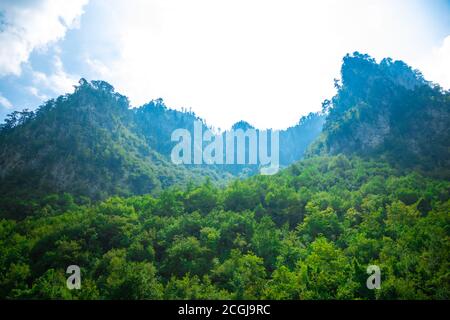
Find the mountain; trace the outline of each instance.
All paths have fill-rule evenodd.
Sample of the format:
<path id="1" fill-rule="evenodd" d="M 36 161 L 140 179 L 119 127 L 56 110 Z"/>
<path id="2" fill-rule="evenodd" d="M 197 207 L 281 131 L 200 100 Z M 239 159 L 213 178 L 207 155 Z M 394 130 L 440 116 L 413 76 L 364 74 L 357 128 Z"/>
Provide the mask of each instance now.
<path id="1" fill-rule="evenodd" d="M 34 112 L 17 112 L 9 117 L 1 129 L 0 138 L 0 191 L 3 197 L 26 197 L 31 194 L 35 195 L 64 192 L 82 195 L 95 199 L 103 198 L 109 195 L 128 195 L 150 193 L 156 193 L 169 186 L 190 181 L 202 180 L 203 174 L 171 163 L 169 159 L 157 151 L 165 146 L 158 143 L 159 149 L 142 133 L 142 128 L 136 120 L 136 112 L 146 113 L 146 106 L 138 111 L 130 109 L 127 98 L 114 91 L 113 87 L 105 82 L 81 80 L 74 93 L 49 101 Z M 210 174 L 211 179 L 218 178 L 214 174 Z"/>
<path id="2" fill-rule="evenodd" d="M 154 100 L 138 108 L 131 109 L 126 97 L 116 92 L 111 85 L 103 81 L 88 82 L 82 78 L 74 92 L 49 101 L 33 112 L 26 110 L 10 114 L 0 128 L 0 191 L 5 200 L 66 192 L 99 200 L 112 195 L 128 196 L 149 193 L 156 194 L 170 186 L 199 182 L 208 177 L 216 182 L 226 182 L 232 177 L 245 177 L 259 173 L 259 166 L 246 164 L 224 165 L 174 165 L 169 157 L 176 142 L 171 140 L 171 132 L 182 127 L 193 133 L 194 122 L 199 121 L 204 131 L 211 128 L 204 121 L 188 110 L 179 111 L 167 108 L 161 99 Z M 308 147 L 308 155 L 336 155 L 341 153 L 385 160 L 400 168 L 416 168 L 434 175 L 449 176 L 450 124 L 450 94 L 438 86 L 426 81 L 420 73 L 402 62 L 385 59 L 378 63 L 368 55 L 355 53 L 344 57 L 341 73 L 341 84 L 337 83 L 338 92 L 331 100 L 325 101 L 323 113 L 313 113 L 301 118 L 296 125 L 280 131 L 280 166 L 285 167 L 303 158 Z M 230 129 L 256 129 L 245 121 L 239 121 Z"/>
<path id="3" fill-rule="evenodd" d="M 280 132 L 281 156 L 286 163 L 297 157 L 301 158 L 308 142 L 316 139 L 308 151 L 308 157 L 273 175 L 255 175 L 246 179 L 236 179 L 219 188 L 213 181 L 224 181 L 226 173 L 234 172 L 238 176 L 251 167 L 175 166 L 169 160 L 171 131 L 176 128 L 191 128 L 198 119 L 193 113 L 167 109 L 161 99 L 152 101 L 140 108 L 130 109 L 127 99 L 103 81 L 81 81 L 74 94 L 63 96 L 40 107 L 37 112 L 24 111 L 10 115 L 0 131 L 0 192 L 0 299 L 321 299 L 450 299 L 450 240 L 448 234 L 450 219 L 450 181 L 445 175 L 448 169 L 448 93 L 424 80 L 421 75 L 404 64 L 387 59 L 378 64 L 366 55 L 345 56 L 337 95 L 324 104 L 324 115 L 314 114 L 302 118 L 297 125 Z M 82 290 L 68 290 L 66 269 L 71 265 L 79 266 L 82 271 Z M 376 290 L 368 285 L 369 272 L 373 266 L 380 276 Z M 253 126 L 241 120 L 231 128 L 243 130 Z M 213 177 L 201 184 L 187 183 L 206 176 Z M 90 196 L 79 200 L 65 192 Z M 33 193 L 40 195 L 27 203 L 26 197 Z M 325 119 L 323 132 L 316 138 Z M 113 194 L 124 195 L 101 199 Z"/>
<path id="4" fill-rule="evenodd" d="M 81 79 L 73 94 L 68 94 L 47 102 L 34 112 L 26 110 L 10 114 L 0 128 L 0 191 L 3 197 L 2 206 L 17 199 L 37 197 L 51 193 L 61 193 L 66 192 L 95 199 L 103 199 L 112 195 L 128 196 L 149 193 L 156 194 L 170 186 L 201 182 L 208 176 L 212 181 L 223 183 L 234 175 L 244 177 L 258 172 L 258 166 L 244 165 L 174 165 L 170 158 L 172 149 L 177 142 L 171 141 L 171 134 L 176 129 L 183 128 L 193 132 L 194 122 L 198 121 L 202 124 L 203 130 L 209 129 L 205 122 L 190 111 L 178 111 L 167 108 L 161 99 L 154 100 L 138 108 L 131 108 L 126 97 L 116 92 L 111 85 L 103 81 L 88 81 Z M 311 115 L 302 119 L 299 124 L 281 133 L 282 164 L 286 165 L 301 158 L 306 147 L 320 132 L 320 115 Z"/>
<path id="5" fill-rule="evenodd" d="M 186 129 L 190 132 L 193 132 L 194 128 L 194 122 L 198 121 L 202 123 L 202 129 L 205 130 L 209 128 L 204 122 L 204 120 L 198 117 L 192 111 L 180 111 L 167 108 L 162 99 L 156 99 L 138 108 L 132 109 L 131 110 L 134 114 L 135 124 L 138 129 L 140 134 L 144 137 L 148 146 L 159 153 L 168 157 L 170 157 L 171 151 L 175 143 L 171 141 L 171 135 L 174 130 L 181 128 Z"/>
<path id="6" fill-rule="evenodd" d="M 420 72 L 411 68 L 403 62 L 385 58 L 378 64 L 371 56 L 356 53 L 344 57 L 341 73 L 341 84 L 337 84 L 338 92 L 331 100 L 324 103 L 324 110 L 327 116 L 321 136 L 313 145 L 309 154 L 356 154 L 362 156 L 385 159 L 398 167 L 417 168 L 437 175 L 450 177 L 450 93 L 440 87 L 425 80 Z"/>
<path id="7" fill-rule="evenodd" d="M 287 166 L 303 158 L 308 147 L 321 133 L 325 120 L 325 115 L 321 113 L 311 113 L 306 116 L 302 117 L 296 125 L 288 128 L 280 132 L 280 162 L 282 166 Z"/>

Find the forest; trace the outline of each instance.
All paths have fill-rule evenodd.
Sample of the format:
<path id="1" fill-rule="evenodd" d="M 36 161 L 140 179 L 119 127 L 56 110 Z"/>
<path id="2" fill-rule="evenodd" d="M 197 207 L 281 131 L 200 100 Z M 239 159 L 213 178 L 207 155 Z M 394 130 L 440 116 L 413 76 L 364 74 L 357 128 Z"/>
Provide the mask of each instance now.
<path id="1" fill-rule="evenodd" d="M 244 181 L 234 181 L 228 188 L 218 189 L 210 181 L 183 189 L 176 188 L 165 191 L 157 198 L 147 195 L 127 198 L 113 197 L 98 203 L 78 201 L 70 194 L 50 195 L 37 202 L 29 203 L 35 213 L 20 221 L 2 219 L 0 230 L 0 285 L 2 298 L 75 299 L 421 299 L 448 299 L 450 292 L 449 266 L 450 242 L 448 237 L 450 218 L 449 181 L 426 178 L 415 172 L 401 173 L 384 163 L 341 156 L 305 160 L 274 176 L 256 176 Z M 66 279 L 65 268 L 73 263 L 81 266 L 82 290 L 68 290 L 65 285 Z M 366 286 L 366 267 L 372 264 L 379 265 L 382 272 L 381 290 L 368 290 Z"/>
<path id="2" fill-rule="evenodd" d="M 129 109 L 128 101 L 105 82 L 82 80 L 74 93 L 48 102 L 36 111 L 10 115 L 0 129 L 0 299 L 378 299 L 450 299 L 450 214 L 449 145 L 450 93 L 424 80 L 422 75 L 402 62 L 386 59 L 378 63 L 367 55 L 356 53 L 345 56 L 336 96 L 323 104 L 323 112 L 302 118 L 296 125 L 282 132 L 280 150 L 283 169 L 271 176 L 257 175 L 252 167 L 176 166 L 167 159 L 171 129 L 180 126 L 189 127 L 198 118 L 193 113 L 170 110 L 159 99 L 137 109 Z M 67 266 L 78 265 L 81 272 L 81 290 L 71 290 L 66 286 Z M 381 288 L 373 290 L 366 286 L 369 265 L 379 266 L 381 273 Z"/>

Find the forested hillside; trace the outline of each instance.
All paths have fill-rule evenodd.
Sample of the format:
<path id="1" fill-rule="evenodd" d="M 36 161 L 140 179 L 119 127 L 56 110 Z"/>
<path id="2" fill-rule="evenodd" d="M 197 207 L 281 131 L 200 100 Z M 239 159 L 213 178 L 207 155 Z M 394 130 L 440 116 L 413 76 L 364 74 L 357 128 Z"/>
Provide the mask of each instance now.
<path id="1" fill-rule="evenodd" d="M 128 100 L 106 83 L 81 81 L 74 93 L 48 102 L 37 111 L 11 115 L 0 131 L 0 208 L 0 298 L 31 299 L 450 299 L 450 268 L 449 93 L 430 83 L 404 63 L 385 59 L 379 64 L 368 56 L 356 53 L 345 57 L 337 95 L 324 103 L 324 115 L 312 114 L 301 119 L 297 125 L 280 132 L 280 157 L 287 168 L 272 176 L 255 175 L 245 179 L 230 179 L 253 169 L 246 166 L 231 169 L 214 166 L 176 166 L 167 158 L 172 146 L 165 137 L 178 127 L 190 128 L 198 118 L 193 113 L 169 110 L 160 99 L 137 109 L 129 109 Z M 81 290 L 67 290 L 65 270 L 71 264 L 81 268 Z M 378 265 L 381 271 L 381 289 L 370 290 L 366 285 L 368 265 Z M 308 158 L 291 164 L 302 157 L 307 146 L 320 132 L 324 128 L 308 151 Z M 241 120 L 233 128 L 249 128 L 249 123 Z"/>
<path id="2" fill-rule="evenodd" d="M 450 93 L 444 90 L 438 85 L 427 82 L 419 71 L 414 70 L 403 62 L 387 58 L 378 63 L 368 55 L 357 53 L 344 57 L 341 73 L 341 83 L 337 84 L 338 94 L 323 104 L 327 117 L 321 137 L 312 148 L 312 154 L 353 154 L 386 160 L 400 168 L 413 168 L 440 177 L 450 178 Z"/>
<path id="3" fill-rule="evenodd" d="M 82 80 L 74 93 L 49 101 L 35 112 L 18 113 L 11 115 L 0 131 L 0 190 L 3 197 L 26 197 L 31 194 L 39 196 L 54 192 L 68 192 L 96 199 L 100 199 L 110 195 L 128 195 L 158 192 L 168 186 L 192 179 L 199 178 L 200 174 L 172 164 L 169 159 L 156 152 L 156 148 L 149 146 L 143 136 L 139 134 L 134 118 L 134 113 L 130 110 L 127 98 L 115 92 L 107 82 L 97 81 L 90 83 Z"/>
<path id="4" fill-rule="evenodd" d="M 194 121 L 202 121 L 204 130 L 209 128 L 205 122 L 190 111 L 178 111 L 167 108 L 161 99 L 154 100 L 139 108 L 131 109 L 127 98 L 116 92 L 112 86 L 103 81 L 88 81 L 81 79 L 73 94 L 68 94 L 49 101 L 34 111 L 12 112 L 0 127 L 0 193 L 2 200 L 0 211 L 4 208 L 16 210 L 13 206 L 25 198 L 38 198 L 47 194 L 68 192 L 78 196 L 86 196 L 92 199 L 103 199 L 113 195 L 128 196 L 148 193 L 157 194 L 162 190 L 173 185 L 184 185 L 189 182 L 202 182 L 206 176 L 221 186 L 233 176 L 247 176 L 258 172 L 258 166 L 254 165 L 194 165 L 190 166 L 174 165 L 169 157 L 176 142 L 171 141 L 171 135 L 174 130 L 183 128 L 193 132 Z M 306 148 L 321 132 L 324 117 L 317 114 L 311 114 L 307 117 L 303 117 L 297 125 L 281 132 L 281 163 L 285 166 L 303 157 Z"/>
<path id="5" fill-rule="evenodd" d="M 450 182 L 426 178 L 417 173 L 403 175 L 385 163 L 338 156 L 303 161 L 274 176 L 257 176 L 244 181 L 236 181 L 224 189 L 217 189 L 211 183 L 166 191 L 156 198 L 150 195 L 127 198 L 114 198 L 95 204 L 75 205 L 69 195 L 59 196 L 53 195 L 42 199 L 31 216 L 22 221 L 4 220 L 0 221 L 0 294 L 1 298 L 78 299 L 262 299 L 429 299 L 448 299 L 450 295 L 450 244 L 448 232 L 450 205 L 449 196 Z M 80 266 L 82 274 L 82 289 L 69 291 L 65 285 L 65 269 L 72 264 Z M 372 264 L 379 265 L 382 271 L 382 285 L 380 290 L 368 290 L 366 286 L 366 267 Z"/>

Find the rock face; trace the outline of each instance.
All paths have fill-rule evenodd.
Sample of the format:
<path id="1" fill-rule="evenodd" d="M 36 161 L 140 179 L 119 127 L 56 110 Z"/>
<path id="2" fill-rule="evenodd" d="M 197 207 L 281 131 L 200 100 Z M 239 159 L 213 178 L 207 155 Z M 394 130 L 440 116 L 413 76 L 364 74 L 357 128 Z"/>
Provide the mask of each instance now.
<path id="1" fill-rule="evenodd" d="M 367 55 L 356 53 L 345 57 L 341 72 L 342 84 L 338 85 L 338 93 L 331 100 L 324 103 L 324 108 L 328 113 L 322 135 L 311 148 L 309 154 L 336 154 L 341 153 L 383 157 L 402 167 L 418 167 L 431 172 L 448 175 L 450 142 L 450 94 L 438 86 L 426 81 L 418 71 L 413 70 L 403 62 L 385 59 L 378 63 Z"/>

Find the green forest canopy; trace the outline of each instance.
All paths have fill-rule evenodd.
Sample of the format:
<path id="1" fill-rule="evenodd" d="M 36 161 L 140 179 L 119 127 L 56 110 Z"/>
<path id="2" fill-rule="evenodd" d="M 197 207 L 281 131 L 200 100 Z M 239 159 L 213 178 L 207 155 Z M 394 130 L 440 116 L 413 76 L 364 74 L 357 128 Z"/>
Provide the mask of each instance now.
<path id="1" fill-rule="evenodd" d="M 0 133 L 0 297 L 14 299 L 404 299 L 450 299 L 450 174 L 450 93 L 424 80 L 421 74 L 400 61 L 385 59 L 379 63 L 367 55 L 356 53 L 345 57 L 336 96 L 323 104 L 327 118 L 319 138 L 309 147 L 308 158 L 292 165 L 273 176 L 254 176 L 245 180 L 237 179 L 220 188 L 218 182 L 229 181 L 230 174 L 242 173 L 242 168 L 227 170 L 176 167 L 165 157 L 170 147 L 163 138 L 180 125 L 189 126 L 196 117 L 192 113 L 168 110 L 159 99 L 131 112 L 126 98 L 102 81 L 82 82 L 75 93 L 47 103 L 35 113 L 25 112 L 8 118 Z M 324 115 L 314 114 L 281 133 L 281 156 L 286 165 L 302 157 L 308 144 L 320 133 Z M 70 265 L 81 266 L 82 290 L 67 290 L 65 269 Z M 381 290 L 369 290 L 366 285 L 368 265 L 379 265 L 381 272 Z"/>
<path id="2" fill-rule="evenodd" d="M 228 188 L 218 189 L 208 181 L 201 185 L 166 190 L 158 198 L 148 195 L 126 198 L 114 197 L 98 203 L 76 203 L 70 194 L 50 195 L 28 205 L 33 207 L 33 214 L 20 221 L 6 219 L 0 220 L 0 297 L 5 298 L 76 299 L 372 299 L 448 299 L 450 295 L 450 243 L 448 233 L 450 205 L 450 182 L 428 178 L 414 172 L 402 173 L 385 163 L 341 156 L 319 157 L 300 162 L 274 176 L 256 176 L 244 181 L 235 181 Z M 72 264 L 80 265 L 82 276 L 82 289 L 69 291 L 66 287 L 65 269 Z M 366 286 L 366 267 L 371 264 L 380 265 L 383 282 L 380 290 L 368 290 Z"/>

